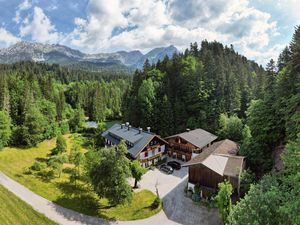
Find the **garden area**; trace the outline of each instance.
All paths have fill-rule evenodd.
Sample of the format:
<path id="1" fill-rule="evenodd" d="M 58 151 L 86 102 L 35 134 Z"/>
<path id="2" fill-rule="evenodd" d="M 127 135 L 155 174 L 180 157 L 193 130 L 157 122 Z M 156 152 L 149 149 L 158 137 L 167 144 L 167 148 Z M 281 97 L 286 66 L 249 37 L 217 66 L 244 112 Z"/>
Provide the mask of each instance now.
<path id="1" fill-rule="evenodd" d="M 82 147 L 81 135 L 77 134 L 68 134 L 63 136 L 65 143 L 64 149 L 62 154 L 57 154 L 58 142 L 56 139 L 46 140 L 40 143 L 36 147 L 26 148 L 19 148 L 7 147 L 0 151 L 0 170 L 13 179 L 22 184 L 34 192 L 45 198 L 62 206 L 88 215 L 117 220 L 133 220 L 146 218 L 155 214 L 161 210 L 161 203 L 155 204 L 157 198 L 155 194 L 147 190 L 142 190 L 134 193 L 131 189 L 132 194 L 131 201 L 126 201 L 121 204 L 112 204 L 109 200 L 95 192 L 93 186 L 86 176 L 85 168 L 85 164 L 82 160 L 89 151 Z M 89 157 L 84 160 L 89 160 Z"/>

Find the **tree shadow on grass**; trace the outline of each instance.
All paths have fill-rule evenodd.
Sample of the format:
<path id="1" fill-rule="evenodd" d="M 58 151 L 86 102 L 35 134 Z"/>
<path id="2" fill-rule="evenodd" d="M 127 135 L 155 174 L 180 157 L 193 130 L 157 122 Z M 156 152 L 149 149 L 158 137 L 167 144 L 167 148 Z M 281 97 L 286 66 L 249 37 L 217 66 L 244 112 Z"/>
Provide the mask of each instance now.
<path id="1" fill-rule="evenodd" d="M 57 187 L 62 190 L 65 195 L 81 195 L 82 193 L 89 192 L 88 188 L 85 186 L 81 184 L 74 185 L 76 184 L 73 183 L 67 182 L 57 183 Z"/>
<path id="2" fill-rule="evenodd" d="M 16 174 L 15 176 L 19 178 L 23 177 L 23 175 L 21 174 Z M 26 172 L 23 173 L 26 174 Z"/>
<path id="3" fill-rule="evenodd" d="M 102 207 L 97 197 L 86 185 L 80 184 L 75 185 L 74 183 L 66 182 L 63 183 L 59 183 L 58 182 L 57 187 L 63 191 L 64 195 L 56 200 L 55 202 L 58 204 L 70 209 L 92 216 L 99 216 L 102 218 L 109 219 L 111 218 L 108 218 L 103 215 L 99 214 L 99 209 Z"/>
<path id="4" fill-rule="evenodd" d="M 89 194 L 84 193 L 80 195 L 65 195 L 57 199 L 55 202 L 56 203 L 62 206 L 76 211 L 87 215 L 94 216 L 98 216 L 99 202 L 94 197 Z"/>
<path id="5" fill-rule="evenodd" d="M 99 218 L 98 216 L 100 215 L 95 215 L 89 211 L 85 208 L 80 207 L 80 202 L 83 206 L 84 202 L 86 204 L 84 201 L 85 197 L 81 197 L 77 197 L 67 198 L 63 197 L 54 202 L 60 205 L 54 205 L 55 210 L 66 218 L 71 221 L 78 221 L 88 225 L 111 225 L 115 224 L 113 221 L 105 220 L 105 218 Z M 92 207 L 94 206 L 90 203 L 88 204 Z M 77 205 L 77 207 L 75 203 L 79 203 Z M 91 217 L 93 216 L 97 216 L 97 217 Z M 76 212 L 81 212 L 79 213 Z"/>
<path id="6" fill-rule="evenodd" d="M 46 158 L 39 157 L 35 158 L 35 160 L 42 163 L 43 161 L 43 163 L 47 163 L 48 161 L 48 159 Z"/>
<path id="7" fill-rule="evenodd" d="M 40 171 L 39 171 L 33 174 L 37 177 L 37 178 L 44 182 L 48 183 L 52 181 L 53 178 L 54 180 L 55 176 L 52 170 L 42 170 Z"/>
<path id="8" fill-rule="evenodd" d="M 65 168 L 64 168 L 62 172 L 64 173 L 71 174 L 73 170 L 73 168 L 67 167 Z"/>

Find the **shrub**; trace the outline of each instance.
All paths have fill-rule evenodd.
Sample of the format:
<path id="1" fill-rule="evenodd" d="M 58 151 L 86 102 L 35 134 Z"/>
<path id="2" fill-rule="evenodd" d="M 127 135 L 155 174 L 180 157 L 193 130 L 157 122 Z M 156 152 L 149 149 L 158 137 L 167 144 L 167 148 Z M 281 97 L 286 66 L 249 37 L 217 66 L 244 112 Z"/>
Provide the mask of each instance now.
<path id="1" fill-rule="evenodd" d="M 34 164 L 29 168 L 32 170 L 36 171 L 40 171 L 46 168 L 48 166 L 44 163 L 38 162 L 34 162 Z"/>
<path id="2" fill-rule="evenodd" d="M 25 168 L 23 173 L 26 175 L 31 175 L 32 174 L 32 170 L 29 168 Z"/>
<path id="3" fill-rule="evenodd" d="M 60 129 L 62 134 L 66 134 L 69 133 L 69 126 L 68 122 L 64 121 L 60 124 Z"/>
<path id="4" fill-rule="evenodd" d="M 54 177 L 54 172 L 51 170 L 43 170 L 41 171 L 40 171 L 36 174 L 39 176 L 43 178 L 44 179 L 50 180 L 51 179 Z"/>
<path id="5" fill-rule="evenodd" d="M 199 183 L 198 185 L 197 183 L 194 187 L 194 193 L 199 195 L 201 190 Z"/>
<path id="6" fill-rule="evenodd" d="M 161 199 L 158 197 L 156 197 L 151 206 L 152 209 L 155 209 L 159 207 L 161 203 Z"/>
<path id="7" fill-rule="evenodd" d="M 56 147 L 51 150 L 51 155 L 57 155 L 61 152 L 57 149 L 59 148 L 56 148 Z"/>

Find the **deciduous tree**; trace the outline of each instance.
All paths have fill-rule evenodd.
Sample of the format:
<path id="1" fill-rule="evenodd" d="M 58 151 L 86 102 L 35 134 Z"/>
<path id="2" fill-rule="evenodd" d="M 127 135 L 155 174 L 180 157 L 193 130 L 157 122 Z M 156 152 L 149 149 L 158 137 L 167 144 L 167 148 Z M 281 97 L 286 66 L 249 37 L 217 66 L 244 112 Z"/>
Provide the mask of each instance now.
<path id="1" fill-rule="evenodd" d="M 126 155 L 128 151 L 125 141 L 121 141 L 119 145 L 111 148 L 104 148 L 99 151 L 99 161 L 93 165 L 90 169 L 89 174 L 95 191 L 99 197 L 108 199 L 110 204 L 114 206 L 114 205 L 121 204 L 127 201 L 131 200 L 132 194 L 131 188 L 128 183 L 127 178 L 131 176 L 130 166 L 130 162 Z"/>

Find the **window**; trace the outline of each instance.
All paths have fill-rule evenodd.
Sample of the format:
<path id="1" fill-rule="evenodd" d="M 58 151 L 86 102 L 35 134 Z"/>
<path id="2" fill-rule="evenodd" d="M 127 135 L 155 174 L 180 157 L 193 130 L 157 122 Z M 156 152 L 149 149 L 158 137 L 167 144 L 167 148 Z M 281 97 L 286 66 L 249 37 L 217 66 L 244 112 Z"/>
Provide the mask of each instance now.
<path id="1" fill-rule="evenodd" d="M 144 155 L 146 156 L 144 157 L 148 157 L 148 151 L 146 151 Z"/>
<path id="2" fill-rule="evenodd" d="M 161 147 L 159 147 L 158 150 L 158 152 L 161 152 Z"/>

